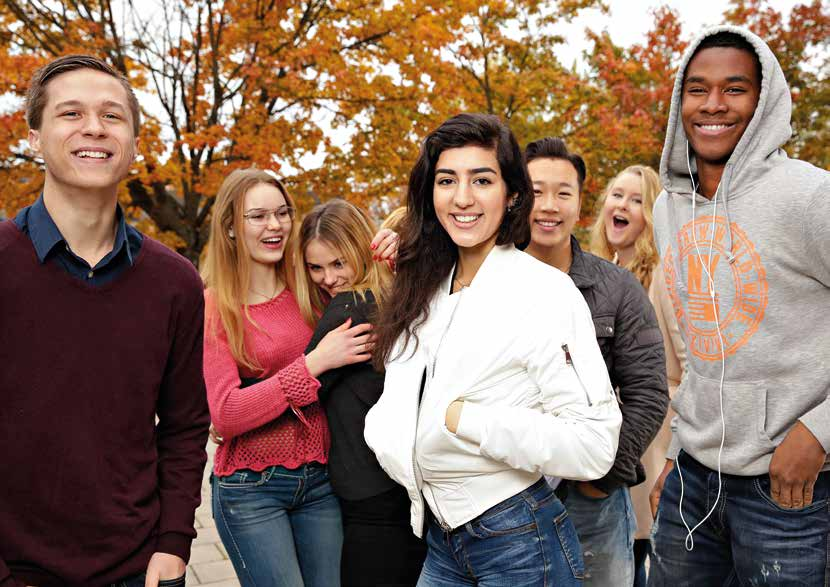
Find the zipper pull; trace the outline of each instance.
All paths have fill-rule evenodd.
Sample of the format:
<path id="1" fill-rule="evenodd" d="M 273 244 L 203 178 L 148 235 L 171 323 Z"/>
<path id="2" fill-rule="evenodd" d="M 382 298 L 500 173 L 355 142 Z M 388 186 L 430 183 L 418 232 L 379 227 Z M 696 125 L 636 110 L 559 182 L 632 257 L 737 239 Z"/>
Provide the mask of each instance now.
<path id="1" fill-rule="evenodd" d="M 566 364 L 572 366 L 573 362 L 570 354 L 569 349 L 567 344 L 563 344 L 561 347 L 565 354 L 565 356 Z"/>

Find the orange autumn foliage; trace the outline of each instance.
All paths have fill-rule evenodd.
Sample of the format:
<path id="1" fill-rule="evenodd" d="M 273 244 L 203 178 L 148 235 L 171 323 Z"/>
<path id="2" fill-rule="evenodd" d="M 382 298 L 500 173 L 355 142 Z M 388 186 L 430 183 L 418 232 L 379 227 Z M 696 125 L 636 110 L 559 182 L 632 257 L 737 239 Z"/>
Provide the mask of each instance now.
<path id="1" fill-rule="evenodd" d="M 664 7 L 656 11 L 643 43 L 626 48 L 615 46 L 606 32 L 585 31 L 592 47 L 585 55 L 587 68 L 579 72 L 562 66 L 556 55 L 563 41 L 551 28 L 589 8 L 605 9 L 601 0 L 272 0 L 199 0 L 159 1 L 159 12 L 150 15 L 113 0 L 4 0 L 0 5 L 0 108 L 0 214 L 11 216 L 38 196 L 42 183 L 42 164 L 28 148 L 21 99 L 34 68 L 59 55 L 81 51 L 102 56 L 132 79 L 144 109 L 139 159 L 119 196 L 136 226 L 196 261 L 205 242 L 213 198 L 222 180 L 234 169 L 254 165 L 281 173 L 302 210 L 331 197 L 344 197 L 367 207 L 379 218 L 399 204 L 422 137 L 445 118 L 463 110 L 490 112 L 507 118 L 522 143 L 548 135 L 563 135 L 590 167 L 582 216 L 587 221 L 604 183 L 620 169 L 634 163 L 658 165 L 675 69 L 689 37 L 676 13 Z M 732 0 L 723 20 L 748 25 L 767 39 L 779 57 L 793 89 L 795 134 L 789 152 L 825 167 L 829 165 L 827 67 L 828 10 L 819 0 L 794 7 L 788 21 L 761 0 Z"/>

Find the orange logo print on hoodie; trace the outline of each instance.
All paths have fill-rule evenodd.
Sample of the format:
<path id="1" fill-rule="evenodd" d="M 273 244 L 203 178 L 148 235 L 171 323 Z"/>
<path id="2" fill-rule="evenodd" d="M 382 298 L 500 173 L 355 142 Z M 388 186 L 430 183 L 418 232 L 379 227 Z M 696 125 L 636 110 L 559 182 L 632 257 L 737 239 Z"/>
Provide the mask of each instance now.
<path id="1" fill-rule="evenodd" d="M 664 273 L 678 323 L 685 332 L 687 345 L 694 355 L 705 361 L 721 361 L 721 353 L 716 320 L 719 320 L 726 356 L 730 356 L 747 343 L 757 330 L 764 316 L 768 301 L 768 284 L 765 271 L 754 245 L 736 224 L 732 223 L 734 262 L 728 263 L 728 245 L 726 220 L 718 215 L 713 225 L 712 216 L 699 218 L 683 226 L 677 235 L 678 256 L 676 265 L 671 245 L 664 254 Z M 677 267 L 683 267 L 688 277 L 688 299 L 685 308 L 682 303 L 677 281 Z M 714 301 L 709 291 L 709 274 L 716 280 Z M 730 288 L 729 295 L 724 295 L 725 288 Z"/>

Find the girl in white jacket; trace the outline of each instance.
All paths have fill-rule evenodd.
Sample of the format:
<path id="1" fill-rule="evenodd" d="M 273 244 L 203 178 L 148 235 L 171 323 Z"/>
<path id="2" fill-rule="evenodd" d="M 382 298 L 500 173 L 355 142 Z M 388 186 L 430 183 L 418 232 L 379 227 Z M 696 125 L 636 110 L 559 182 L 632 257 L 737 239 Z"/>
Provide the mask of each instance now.
<path id="1" fill-rule="evenodd" d="M 578 585 L 584 569 L 577 536 L 565 510 L 544 479 L 544 475 L 589 481 L 604 476 L 614 460 L 621 417 L 597 343 L 589 310 L 569 277 L 514 248 L 527 242 L 533 193 L 517 142 L 507 127 L 495 116 L 462 114 L 448 120 L 426 138 L 410 178 L 406 217 L 403 222 L 396 278 L 377 326 L 376 360 L 386 367 L 384 394 L 366 418 L 365 438 L 388 474 L 406 488 L 412 501 L 411 520 L 415 535 L 426 535 L 428 554 L 418 585 L 422 587 L 461 585 Z"/>

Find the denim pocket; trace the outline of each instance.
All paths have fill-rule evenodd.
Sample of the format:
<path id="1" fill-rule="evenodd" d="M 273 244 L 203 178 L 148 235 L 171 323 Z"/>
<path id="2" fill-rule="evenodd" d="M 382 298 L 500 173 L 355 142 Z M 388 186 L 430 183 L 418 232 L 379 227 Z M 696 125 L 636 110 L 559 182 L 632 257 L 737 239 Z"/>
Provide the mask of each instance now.
<path id="1" fill-rule="evenodd" d="M 158 585 L 160 587 L 184 587 L 186 583 L 186 574 L 181 575 L 183 576 L 173 579 L 163 579 L 159 580 Z"/>
<path id="2" fill-rule="evenodd" d="M 800 508 L 785 508 L 775 502 L 771 495 L 771 482 L 768 475 L 757 477 L 753 480 L 753 486 L 760 497 L 771 507 L 780 512 L 790 514 L 807 514 L 815 512 L 827 507 L 828 503 L 828 496 L 827 483 L 822 477 L 824 473 L 819 476 L 814 488 L 813 501 L 810 505 Z"/>
<path id="3" fill-rule="evenodd" d="M 267 481 L 268 476 L 266 471 L 258 472 L 244 469 L 236 471 L 230 475 L 217 478 L 218 484 L 221 488 L 230 489 L 240 489 L 257 487 L 264 485 Z"/>
<path id="4" fill-rule="evenodd" d="M 537 526 L 535 518 L 530 506 L 523 498 L 508 498 L 513 502 L 499 510 L 497 505 L 494 511 L 487 511 L 476 521 L 472 523 L 475 528 L 475 534 L 484 537 L 517 535 L 536 530 Z"/>
<path id="5" fill-rule="evenodd" d="M 584 492 L 579 483 L 574 481 L 570 483 L 569 491 L 569 496 L 571 495 L 589 502 L 597 503 L 606 501 L 610 497 L 610 493 L 603 496 L 599 496 L 589 495 Z"/>
<path id="6" fill-rule="evenodd" d="M 564 511 L 554 519 L 554 523 L 559 541 L 563 552 L 572 572 L 573 577 L 580 580 L 584 578 L 585 570 L 579 541 L 577 533 L 573 524 L 568 517 L 567 511 Z"/>

